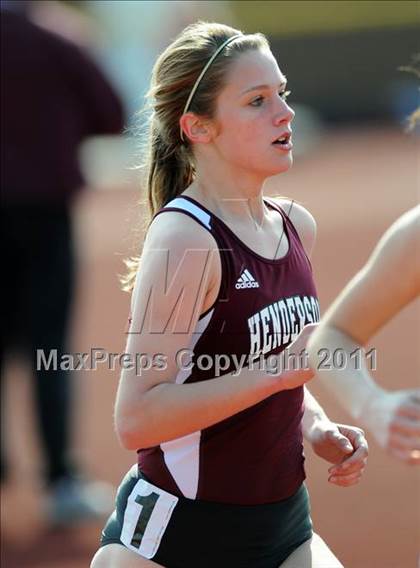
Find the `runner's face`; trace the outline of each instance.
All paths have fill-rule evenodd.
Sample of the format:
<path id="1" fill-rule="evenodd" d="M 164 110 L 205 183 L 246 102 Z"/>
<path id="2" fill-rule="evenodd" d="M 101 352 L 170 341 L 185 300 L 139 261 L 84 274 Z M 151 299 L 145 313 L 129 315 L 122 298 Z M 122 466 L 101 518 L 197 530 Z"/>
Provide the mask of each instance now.
<path id="1" fill-rule="evenodd" d="M 292 164 L 291 140 L 287 144 L 273 143 L 281 134 L 290 133 L 290 124 L 295 114 L 285 101 L 286 79 L 281 72 L 273 55 L 268 49 L 250 51 L 243 54 L 233 63 L 229 72 L 227 84 L 218 97 L 216 115 L 217 135 L 214 142 L 223 157 L 233 165 L 251 172 L 265 178 L 288 170 Z"/>

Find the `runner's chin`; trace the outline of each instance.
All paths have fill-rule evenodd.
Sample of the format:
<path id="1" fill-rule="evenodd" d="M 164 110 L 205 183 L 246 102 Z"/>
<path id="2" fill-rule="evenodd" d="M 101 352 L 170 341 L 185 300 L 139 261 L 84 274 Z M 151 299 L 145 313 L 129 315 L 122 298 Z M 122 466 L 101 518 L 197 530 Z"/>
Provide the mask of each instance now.
<path id="1" fill-rule="evenodd" d="M 275 153 L 276 154 L 272 162 L 273 164 L 272 171 L 266 175 L 270 176 L 278 174 L 288 171 L 292 167 L 293 163 L 293 157 L 292 150 L 286 151 L 281 151 L 281 152 L 277 150 Z"/>

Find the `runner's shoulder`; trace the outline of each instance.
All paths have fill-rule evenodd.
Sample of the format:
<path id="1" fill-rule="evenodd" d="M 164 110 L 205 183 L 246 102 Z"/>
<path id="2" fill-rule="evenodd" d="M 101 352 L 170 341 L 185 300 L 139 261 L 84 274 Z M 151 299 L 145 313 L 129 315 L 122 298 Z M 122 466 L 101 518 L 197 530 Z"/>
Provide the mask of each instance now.
<path id="1" fill-rule="evenodd" d="M 282 208 L 287 215 L 297 231 L 307 253 L 310 257 L 315 243 L 317 231 L 317 225 L 315 219 L 308 209 L 307 209 L 301 204 L 291 199 L 285 198 L 276 198 L 275 200 Z"/>
<path id="2" fill-rule="evenodd" d="M 204 227 L 201 223 L 181 211 L 166 211 L 156 216 L 149 227 L 146 235 L 145 246 L 156 248 L 165 248 L 169 250 L 202 249 L 211 250 L 217 248 L 217 243 L 209 230 Z"/>
<path id="3" fill-rule="evenodd" d="M 387 267 L 388 271 L 393 271 L 397 276 L 405 275 L 406 279 L 412 280 L 413 284 L 417 282 L 420 286 L 420 205 L 403 214 L 389 227 L 380 240 L 368 264 Z"/>

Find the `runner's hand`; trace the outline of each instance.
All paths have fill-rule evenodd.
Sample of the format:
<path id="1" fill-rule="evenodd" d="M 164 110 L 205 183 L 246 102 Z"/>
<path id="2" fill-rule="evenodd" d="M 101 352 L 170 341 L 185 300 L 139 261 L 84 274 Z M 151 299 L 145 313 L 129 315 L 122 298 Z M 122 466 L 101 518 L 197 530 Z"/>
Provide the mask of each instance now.
<path id="1" fill-rule="evenodd" d="M 330 474 L 328 481 L 333 484 L 340 486 L 346 487 L 357 484 L 361 479 L 364 470 L 367 463 L 368 449 L 368 445 L 362 430 L 357 427 L 339 424 L 329 421 L 321 421 L 312 428 L 309 438 L 309 440 L 315 453 L 322 458 L 335 465 L 328 470 Z"/>
<path id="2" fill-rule="evenodd" d="M 385 437 L 377 439 L 382 446 L 395 458 L 409 464 L 420 465 L 420 389 L 413 389 L 393 392 L 385 392 L 381 398 L 372 405 L 372 411 L 376 414 L 370 419 L 370 423 L 373 423 L 375 416 L 381 413 L 388 418 L 386 420 L 388 426 Z M 376 429 L 371 427 L 372 433 L 375 437 Z"/>

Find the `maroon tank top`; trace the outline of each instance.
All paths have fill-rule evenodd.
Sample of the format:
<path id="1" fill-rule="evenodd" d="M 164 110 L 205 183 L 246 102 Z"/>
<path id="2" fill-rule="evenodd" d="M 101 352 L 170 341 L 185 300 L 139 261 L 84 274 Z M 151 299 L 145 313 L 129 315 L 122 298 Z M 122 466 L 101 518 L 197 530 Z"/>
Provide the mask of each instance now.
<path id="1" fill-rule="evenodd" d="M 313 279 L 311 265 L 295 228 L 287 215 L 275 201 L 264 198 L 266 205 L 282 215 L 284 228 L 283 238 L 288 240 L 288 253 L 280 259 L 270 260 L 256 253 L 243 243 L 226 224 L 197 201 L 187 196 L 180 196 L 170 202 L 155 215 L 171 211 L 181 212 L 193 218 L 213 235 L 220 251 L 222 274 L 220 291 L 214 305 L 200 316 L 189 347 L 194 365 L 190 371 L 180 370 L 176 378 L 176 383 L 191 383 L 210 379 L 216 376 L 214 365 L 218 354 L 229 355 L 230 365 L 218 375 L 235 371 L 235 362 L 247 366 L 252 359 L 278 354 L 294 339 L 305 324 L 319 321 L 319 304 Z M 193 499 L 247 505 L 275 502 L 293 495 L 305 478 L 301 422 L 303 414 L 303 386 L 295 389 L 280 392 L 210 427 L 148 449 L 138 450 L 138 463 L 141 470 L 152 482 L 171 493 Z"/>

